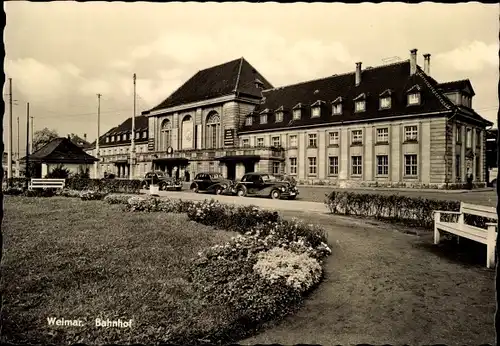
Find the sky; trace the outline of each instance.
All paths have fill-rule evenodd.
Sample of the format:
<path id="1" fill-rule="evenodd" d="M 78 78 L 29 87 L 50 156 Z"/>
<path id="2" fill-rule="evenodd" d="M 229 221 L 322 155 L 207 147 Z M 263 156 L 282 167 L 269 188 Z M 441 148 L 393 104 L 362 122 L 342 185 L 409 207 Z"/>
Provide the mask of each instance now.
<path id="1" fill-rule="evenodd" d="M 17 117 L 20 117 L 21 156 L 26 136 L 26 103 L 30 102 L 30 115 L 34 117 L 35 131 L 45 127 L 57 130 L 61 137 L 73 132 L 92 141 L 97 137 L 97 93 L 101 94 L 101 134 L 133 115 L 133 73 L 137 74 L 137 115 L 161 102 L 199 70 L 235 59 L 244 57 L 276 87 L 353 71 L 357 61 L 363 62 L 363 67 L 383 65 L 389 61 L 407 60 L 413 47 L 418 49 L 418 63 L 423 66 L 423 53 L 431 53 L 430 74 L 440 82 L 469 78 L 475 91 L 473 106 L 479 114 L 496 124 L 499 52 L 498 44 L 499 20 L 498 5 L 474 3 L 458 4 L 409 4 L 397 3 L 367 4 L 296 3 L 290 4 L 268 3 L 187 3 L 51 2 L 41 3 L 5 1 L 6 22 L 4 37 L 6 56 L 4 62 L 6 81 L 3 93 L 8 116 L 8 78 L 12 78 L 13 112 L 13 151 L 17 152 Z M 8 117 L 4 115 L 4 127 L 7 131 Z M 5 130 L 4 141 L 8 138 Z"/>

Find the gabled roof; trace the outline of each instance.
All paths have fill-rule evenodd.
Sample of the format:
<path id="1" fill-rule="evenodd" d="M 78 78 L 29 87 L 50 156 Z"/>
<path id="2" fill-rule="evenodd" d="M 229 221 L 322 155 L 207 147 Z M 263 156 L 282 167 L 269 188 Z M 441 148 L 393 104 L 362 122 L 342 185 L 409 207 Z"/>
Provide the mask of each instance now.
<path id="1" fill-rule="evenodd" d="M 243 58 L 238 59 L 205 69 L 198 72 L 158 105 L 148 112 L 194 102 L 201 101 L 237 93 L 260 98 L 262 89 L 264 89 L 268 89 L 273 87 L 259 72 Z M 262 88 L 258 88 L 255 84 L 261 84 Z"/>
<path id="2" fill-rule="evenodd" d="M 475 95 L 472 85 L 469 79 L 462 79 L 464 80 L 452 81 L 438 84 L 438 88 L 444 93 L 448 92 L 457 91 L 465 91 L 469 93 L 473 96 Z"/>
<path id="3" fill-rule="evenodd" d="M 100 137 L 99 146 L 105 146 L 122 145 L 130 143 L 130 139 L 121 141 L 121 138 L 112 142 L 106 142 L 106 137 L 125 133 L 131 133 L 132 129 L 132 116 L 117 126 L 112 128 L 102 135 Z M 146 131 L 147 136 L 143 139 L 142 133 L 139 139 L 135 139 L 136 143 L 148 140 L 148 131 L 149 121 L 146 116 L 141 115 L 135 117 L 135 131 Z M 94 141 L 87 149 L 95 148 L 96 141 Z"/>
<path id="4" fill-rule="evenodd" d="M 306 113 L 299 119 L 293 119 L 291 112 L 285 112 L 283 122 L 279 123 L 271 122 L 264 124 L 255 123 L 250 126 L 244 124 L 239 132 L 262 130 L 279 130 L 292 126 L 311 126 L 329 123 L 333 124 L 348 121 L 369 121 L 373 119 L 388 118 L 404 115 L 415 115 L 460 110 L 436 87 L 440 84 L 423 72 L 421 68 L 417 65 L 417 73 L 410 75 L 410 61 L 404 61 L 363 70 L 361 76 L 361 83 L 356 87 L 355 82 L 355 72 L 337 75 L 287 86 L 279 87 L 262 91 L 266 101 L 256 107 L 255 111 L 259 112 L 263 108 L 276 109 L 282 105 L 286 109 L 292 109 L 299 103 L 305 105 Z M 332 114 L 332 107 L 326 107 L 319 117 L 311 117 L 308 113 L 309 106 L 319 99 L 331 103 L 342 100 L 343 107 L 342 114 Z M 420 90 L 422 102 L 418 105 L 407 106 L 407 91 L 417 86 Z M 380 110 L 378 101 L 379 95 L 388 89 L 391 89 L 391 108 Z M 354 112 L 354 99 L 363 93 L 366 97 L 366 111 L 358 113 Z M 488 122 L 476 113 L 469 115 L 482 122 Z"/>
<path id="5" fill-rule="evenodd" d="M 29 156 L 30 161 L 42 162 L 65 163 L 74 163 L 78 164 L 91 163 L 98 161 L 98 159 L 84 152 L 83 148 L 80 147 L 73 143 L 70 139 L 61 137 L 53 140 Z M 20 160 L 25 161 L 27 157 L 24 157 Z"/>

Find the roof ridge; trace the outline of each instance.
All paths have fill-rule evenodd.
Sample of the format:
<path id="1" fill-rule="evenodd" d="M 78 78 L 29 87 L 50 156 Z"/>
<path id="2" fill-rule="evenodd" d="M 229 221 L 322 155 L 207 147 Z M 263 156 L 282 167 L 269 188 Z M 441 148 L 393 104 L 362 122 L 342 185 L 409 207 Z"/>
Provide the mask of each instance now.
<path id="1" fill-rule="evenodd" d="M 237 77 L 235 87 L 233 90 L 233 92 L 236 92 L 238 89 L 240 78 L 241 73 L 243 64 L 243 57 L 240 58 L 240 63 Z"/>
<path id="2" fill-rule="evenodd" d="M 446 109 L 450 109 L 451 108 L 450 104 L 449 104 L 445 101 L 443 97 L 437 89 L 433 87 L 429 81 L 427 80 L 427 76 L 421 69 L 417 69 L 416 74 L 421 77 L 424 82 L 427 86 L 438 99 L 443 105 Z"/>
<path id="3" fill-rule="evenodd" d="M 343 76 L 351 74 L 355 74 L 355 71 L 349 71 L 351 72 L 347 72 L 338 74 L 334 74 L 329 76 L 313 79 L 296 83 L 283 86 L 281 86 L 263 90 L 263 92 L 274 90 L 282 89 L 303 84 L 315 82 L 331 78 Z M 393 63 L 381 65 L 373 67 L 368 68 L 370 69 L 366 69 L 363 71 L 371 71 L 375 69 L 383 68 L 391 66 L 405 63 L 409 62 L 409 59 L 405 59 L 407 60 L 400 61 Z"/>
<path id="4" fill-rule="evenodd" d="M 229 64 L 242 59 L 243 58 L 239 58 L 235 59 L 232 59 L 232 60 L 221 63 L 199 70 L 198 73 L 202 71 L 205 71 L 214 68 Z"/>
<path id="5" fill-rule="evenodd" d="M 451 83 L 464 82 L 469 81 L 470 83 L 470 79 L 468 78 L 463 78 L 465 79 L 454 80 L 441 83 L 438 83 L 438 85 L 451 84 Z"/>

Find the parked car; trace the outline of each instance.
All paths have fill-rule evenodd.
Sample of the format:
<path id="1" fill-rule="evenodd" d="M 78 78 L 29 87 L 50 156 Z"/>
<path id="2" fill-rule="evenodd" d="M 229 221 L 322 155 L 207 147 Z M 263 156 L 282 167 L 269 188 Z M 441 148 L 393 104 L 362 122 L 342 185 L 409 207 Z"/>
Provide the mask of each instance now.
<path id="1" fill-rule="evenodd" d="M 497 182 L 498 168 L 496 167 L 489 169 L 489 178 L 488 185 L 492 187 L 496 188 Z"/>
<path id="2" fill-rule="evenodd" d="M 147 172 L 143 181 L 141 185 L 143 189 L 148 189 L 151 184 L 155 184 L 159 186 L 159 189 L 164 191 L 169 190 L 175 190 L 179 191 L 182 190 L 182 180 L 171 177 L 165 172 L 161 171 L 153 171 L 151 172 Z"/>
<path id="3" fill-rule="evenodd" d="M 206 192 L 218 194 L 234 194 L 234 182 L 228 179 L 225 179 L 222 174 L 218 173 L 210 172 L 199 172 L 195 177 L 189 188 L 194 192 Z"/>
<path id="4" fill-rule="evenodd" d="M 245 174 L 235 187 L 236 193 L 239 196 L 259 196 L 270 197 L 274 199 L 295 199 L 299 193 L 297 187 L 289 181 L 285 181 L 282 177 L 266 173 L 261 173 L 255 172 Z"/>

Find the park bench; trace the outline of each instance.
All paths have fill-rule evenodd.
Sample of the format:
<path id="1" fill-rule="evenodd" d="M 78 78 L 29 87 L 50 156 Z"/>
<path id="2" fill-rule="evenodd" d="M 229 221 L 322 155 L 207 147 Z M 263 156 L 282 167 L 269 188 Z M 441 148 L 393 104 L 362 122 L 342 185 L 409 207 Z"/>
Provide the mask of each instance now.
<path id="1" fill-rule="evenodd" d="M 65 179 L 52 179 L 46 178 L 42 179 L 38 178 L 33 178 L 29 183 L 28 187 L 30 190 L 40 188 L 58 188 L 63 189 L 65 185 Z"/>
<path id="2" fill-rule="evenodd" d="M 495 207 L 484 206 L 460 202 L 460 211 L 456 212 L 452 211 L 434 211 L 434 244 L 438 244 L 440 241 L 440 232 L 443 231 L 451 233 L 460 237 L 464 237 L 483 244 L 487 245 L 487 251 L 486 266 L 490 268 L 495 266 L 495 251 L 497 232 L 497 223 L 486 223 L 487 229 L 469 225 L 464 222 L 464 215 L 467 214 L 485 217 L 491 219 L 498 220 L 497 212 Z M 458 222 L 447 222 L 441 221 L 441 214 L 453 214 L 458 215 Z"/>

